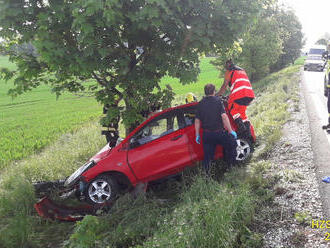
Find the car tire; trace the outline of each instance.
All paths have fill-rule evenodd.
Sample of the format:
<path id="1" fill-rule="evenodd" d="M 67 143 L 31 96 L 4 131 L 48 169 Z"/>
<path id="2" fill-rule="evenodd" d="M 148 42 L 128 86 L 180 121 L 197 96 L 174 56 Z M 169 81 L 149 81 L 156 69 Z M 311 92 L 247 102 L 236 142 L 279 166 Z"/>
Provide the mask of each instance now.
<path id="1" fill-rule="evenodd" d="M 241 163 L 243 163 L 249 160 L 250 159 L 253 152 L 254 148 L 250 139 L 243 137 L 238 137 L 236 141 L 237 142 L 237 146 L 236 151 L 237 151 L 236 162 Z"/>
<path id="2" fill-rule="evenodd" d="M 92 204 L 103 204 L 115 200 L 118 194 L 118 185 L 114 177 L 107 175 L 101 175 L 92 180 L 87 186 L 85 192 L 86 201 Z"/>

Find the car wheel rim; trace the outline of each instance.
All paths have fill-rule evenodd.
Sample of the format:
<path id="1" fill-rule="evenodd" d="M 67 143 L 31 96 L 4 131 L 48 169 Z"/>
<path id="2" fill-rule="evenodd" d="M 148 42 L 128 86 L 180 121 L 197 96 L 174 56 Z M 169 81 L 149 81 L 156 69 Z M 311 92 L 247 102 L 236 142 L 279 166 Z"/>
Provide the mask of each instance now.
<path id="1" fill-rule="evenodd" d="M 246 140 L 238 139 L 236 140 L 237 144 L 237 153 L 236 160 L 239 161 L 243 161 L 248 158 L 251 152 L 251 148 L 249 144 Z"/>
<path id="2" fill-rule="evenodd" d="M 107 181 L 100 179 L 99 180 L 95 180 L 95 181 L 91 183 L 88 189 L 88 194 L 90 199 L 94 202 L 99 204 L 104 202 L 110 199 L 111 195 L 111 187 Z"/>

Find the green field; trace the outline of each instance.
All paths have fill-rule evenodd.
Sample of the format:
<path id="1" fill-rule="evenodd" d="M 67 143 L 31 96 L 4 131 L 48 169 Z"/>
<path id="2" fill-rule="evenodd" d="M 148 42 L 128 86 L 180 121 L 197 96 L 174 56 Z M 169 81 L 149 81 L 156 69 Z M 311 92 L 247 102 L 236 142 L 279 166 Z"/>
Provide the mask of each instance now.
<path id="1" fill-rule="evenodd" d="M 62 134 L 75 130 L 87 121 L 100 118 L 102 108 L 92 97 L 80 97 L 69 94 L 65 94 L 57 100 L 55 94 L 50 93 L 50 88 L 46 86 L 42 86 L 18 97 L 14 99 L 7 95 L 8 90 L 14 85 L 11 81 L 8 82 L 0 81 L 0 170 L 11 161 L 21 159 L 39 151 L 56 139 Z M 0 67 L 14 68 L 14 65 L 10 63 L 6 57 L 0 57 Z"/>
<path id="2" fill-rule="evenodd" d="M 55 94 L 52 94 L 49 87 L 44 85 L 37 88 L 14 99 L 7 95 L 8 90 L 13 86 L 13 82 L 8 82 L 0 81 L 0 169 L 8 165 L 11 161 L 18 160 L 25 158 L 36 152 L 38 152 L 55 140 L 62 134 L 76 130 L 83 124 L 91 120 L 98 121 L 101 114 L 102 107 L 91 97 L 87 97 L 75 96 L 69 93 L 62 95 L 57 101 Z M 219 88 L 221 80 L 218 77 L 219 73 L 214 66 L 209 63 L 212 58 L 203 58 L 201 61 L 201 73 L 197 83 L 185 85 L 180 84 L 178 80 L 166 76 L 162 81 L 161 85 L 170 84 L 174 91 L 179 97 L 178 102 L 183 102 L 184 94 L 188 92 L 195 92 L 198 96 L 202 94 L 204 85 L 211 82 L 216 84 Z M 0 67 L 15 68 L 6 57 L 0 57 Z"/>
<path id="3" fill-rule="evenodd" d="M 201 59 L 200 68 L 201 68 L 201 72 L 196 83 L 193 83 L 185 85 L 180 84 L 179 80 L 178 79 L 174 79 L 170 77 L 164 77 L 161 84 L 163 85 L 168 84 L 172 87 L 174 92 L 178 95 L 183 95 L 189 92 L 192 92 L 198 95 L 202 95 L 203 93 L 204 84 L 211 83 L 215 84 L 218 89 L 223 82 L 223 78 L 219 78 L 220 72 L 209 62 L 215 59 L 211 57 L 206 57 Z M 223 73 L 221 73 L 221 77 Z"/>

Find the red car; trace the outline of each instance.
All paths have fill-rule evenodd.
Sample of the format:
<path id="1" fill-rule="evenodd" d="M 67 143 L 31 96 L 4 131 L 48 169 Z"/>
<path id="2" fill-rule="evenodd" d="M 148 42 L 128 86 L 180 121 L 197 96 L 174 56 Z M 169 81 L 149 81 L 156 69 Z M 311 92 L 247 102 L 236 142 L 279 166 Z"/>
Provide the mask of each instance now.
<path id="1" fill-rule="evenodd" d="M 203 160 L 203 152 L 202 145 L 196 144 L 195 139 L 194 118 L 198 102 L 192 103 L 166 109 L 150 117 L 140 125 L 123 140 L 113 148 L 106 146 L 86 163 L 65 180 L 64 186 L 67 188 L 75 189 L 79 197 L 84 199 L 93 204 L 100 204 L 114 199 L 122 187 L 130 188 L 135 186 L 139 183 L 146 183 L 180 173 L 186 167 L 194 164 L 195 162 Z M 253 126 L 248 123 L 250 134 L 244 137 L 238 133 L 237 161 L 245 161 L 250 155 L 252 151 L 252 145 L 256 140 Z M 216 151 L 215 159 L 223 158 L 222 148 L 220 145 Z M 227 112 L 234 130 L 237 129 L 232 117 Z"/>

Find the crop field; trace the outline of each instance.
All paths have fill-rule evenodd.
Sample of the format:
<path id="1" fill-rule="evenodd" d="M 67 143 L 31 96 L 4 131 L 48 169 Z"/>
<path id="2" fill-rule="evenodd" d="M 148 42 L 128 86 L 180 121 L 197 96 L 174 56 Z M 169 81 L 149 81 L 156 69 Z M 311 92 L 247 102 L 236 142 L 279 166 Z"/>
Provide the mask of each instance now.
<path id="1" fill-rule="evenodd" d="M 51 93 L 49 86 L 41 86 L 14 99 L 7 95 L 7 91 L 13 86 L 13 82 L 8 82 L 0 81 L 0 169 L 4 168 L 12 161 L 23 159 L 41 150 L 65 133 L 72 132 L 87 122 L 93 120 L 98 121 L 101 114 L 102 107 L 97 103 L 93 97 L 87 97 L 75 96 L 69 93 L 62 95 L 57 101 L 55 95 Z M 184 94 L 188 92 L 193 92 L 198 95 L 202 95 L 204 85 L 211 82 L 216 84 L 218 88 L 222 81 L 218 77 L 219 73 L 214 66 L 209 63 L 213 58 L 203 58 L 201 61 L 201 73 L 197 83 L 185 85 L 180 84 L 178 80 L 166 76 L 162 81 L 162 87 L 169 83 L 178 97 L 176 102 L 183 103 L 184 99 Z M 6 67 L 12 69 L 16 67 L 5 57 L 0 57 L 0 67 Z"/>
<path id="2" fill-rule="evenodd" d="M 10 161 L 22 159 L 34 153 L 39 151 L 57 138 L 61 134 L 73 131 L 87 121 L 100 118 L 102 108 L 92 97 L 80 97 L 69 94 L 65 94 L 57 100 L 55 94 L 52 94 L 48 86 L 42 86 L 18 97 L 14 99 L 7 95 L 8 89 L 12 88 L 13 82 L 8 82 L 0 81 L 0 169 L 5 167 Z M 10 63 L 6 57 L 0 57 L 0 67 L 14 68 L 14 65 Z"/>
<path id="3" fill-rule="evenodd" d="M 180 83 L 178 79 L 176 79 L 169 77 L 164 77 L 162 80 L 162 85 L 164 85 L 169 84 L 177 95 L 183 95 L 189 92 L 192 92 L 199 95 L 203 95 L 204 94 L 203 89 L 204 89 L 204 85 L 208 83 L 212 83 L 216 85 L 217 89 L 219 88 L 223 81 L 222 75 L 225 73 L 221 73 L 209 62 L 215 59 L 211 57 L 206 57 L 201 59 L 201 65 L 200 63 L 201 72 L 196 83 L 194 83 L 183 85 Z M 221 74 L 221 78 L 219 78 L 220 73 Z"/>

